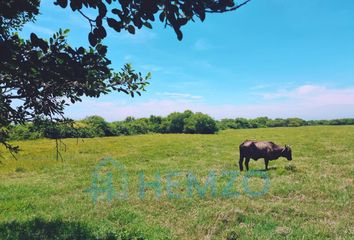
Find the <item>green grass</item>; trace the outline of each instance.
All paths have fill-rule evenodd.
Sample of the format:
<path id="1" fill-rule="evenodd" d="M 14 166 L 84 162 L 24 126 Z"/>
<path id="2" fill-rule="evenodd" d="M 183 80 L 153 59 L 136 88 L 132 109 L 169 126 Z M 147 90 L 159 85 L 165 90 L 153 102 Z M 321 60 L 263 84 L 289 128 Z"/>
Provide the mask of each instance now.
<path id="1" fill-rule="evenodd" d="M 354 173 L 354 126 L 323 126 L 317 127 L 282 128 L 238 130 L 227 130 L 214 135 L 187 135 L 183 134 L 149 135 L 86 139 L 82 142 L 75 139 L 64 139 L 68 151 L 63 152 L 64 161 L 55 161 L 54 140 L 39 140 L 18 142 L 23 150 L 16 161 L 6 153 L 0 164 L 0 239 L 261 239 L 354 239 L 354 227 L 353 181 Z M 291 144 L 293 149 L 293 161 L 289 162 L 283 158 L 271 162 L 268 173 L 271 183 L 269 192 L 261 197 L 250 197 L 243 191 L 242 184 L 243 172 L 236 180 L 234 187 L 241 195 L 235 198 L 227 198 L 220 196 L 223 187 L 228 179 L 220 176 L 223 170 L 238 170 L 238 145 L 246 139 L 271 140 L 282 145 Z M 91 187 L 93 170 L 102 158 L 109 156 L 123 164 L 129 177 L 129 198 L 125 200 L 116 199 L 109 203 L 101 194 L 97 205 L 93 205 L 92 196 L 87 190 Z M 196 190 L 192 198 L 187 196 L 186 178 L 187 172 L 192 172 L 202 184 L 211 169 L 217 173 L 218 197 L 212 197 L 209 190 L 204 198 L 200 198 Z M 152 189 L 147 189 L 144 200 L 139 198 L 138 171 L 144 171 L 146 181 L 154 181 L 156 172 L 160 172 L 163 189 L 161 198 L 157 199 Z M 169 199 L 166 190 L 166 175 L 172 172 L 179 172 L 180 176 L 173 177 L 173 181 L 179 181 L 181 185 L 173 190 L 182 196 L 180 199 Z M 252 178 L 249 185 L 254 191 L 262 189 L 262 179 Z M 250 162 L 250 169 L 264 169 L 263 160 Z M 115 186 L 119 191 L 119 173 L 112 169 Z"/>

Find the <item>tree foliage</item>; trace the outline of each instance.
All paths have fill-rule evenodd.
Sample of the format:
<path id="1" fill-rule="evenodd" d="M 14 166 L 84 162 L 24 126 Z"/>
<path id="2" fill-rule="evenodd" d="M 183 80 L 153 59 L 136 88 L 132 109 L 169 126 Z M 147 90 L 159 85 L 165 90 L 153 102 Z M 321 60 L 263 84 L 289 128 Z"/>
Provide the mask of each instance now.
<path id="1" fill-rule="evenodd" d="M 218 131 L 217 125 L 215 120 L 209 116 L 205 114 L 200 113 L 196 113 L 187 118 L 186 118 L 183 131 L 185 133 L 193 133 L 208 134 L 212 134 Z"/>
<path id="2" fill-rule="evenodd" d="M 189 22 L 197 18 L 204 22 L 207 13 L 219 13 L 236 10 L 251 0 L 247 0 L 237 6 L 234 0 L 181 0 L 177 1 L 153 0 L 99 0 L 95 1 L 89 0 L 56 0 L 55 4 L 63 8 L 70 7 L 72 11 L 77 11 L 88 20 L 91 30 L 88 36 L 91 46 L 95 46 L 99 42 L 107 36 L 107 26 L 118 32 L 125 30 L 134 35 L 137 29 L 144 27 L 151 29 L 152 23 L 157 19 L 165 25 L 173 28 L 179 40 L 182 40 L 183 36 L 181 28 Z M 95 9 L 97 14 L 94 18 L 90 17 L 84 13 L 84 9 Z"/>
<path id="3" fill-rule="evenodd" d="M 280 118 L 271 119 L 267 117 L 257 117 L 259 118 L 251 119 L 240 118 L 232 119 L 221 119 L 217 124 L 220 130 L 229 129 L 239 129 L 256 128 L 279 127 L 297 127 L 304 126 L 325 125 L 354 125 L 354 118 L 348 118 L 329 120 L 309 120 L 307 121 L 300 118 L 288 118 L 284 119 Z"/>
<path id="4" fill-rule="evenodd" d="M 2 0 L 0 6 L 0 142 L 11 151 L 17 152 L 18 148 L 7 143 L 8 135 L 8 128 L 13 124 L 24 124 L 39 119 L 48 119 L 53 122 L 65 121 L 64 112 L 65 107 L 76 102 L 81 101 L 83 97 L 92 97 L 96 98 L 113 91 L 129 94 L 133 97 L 145 90 L 150 74 L 144 76 L 140 73 L 135 72 L 129 64 L 124 65 L 120 72 L 116 72 L 110 67 L 111 62 L 107 57 L 107 48 L 102 41 L 107 35 L 107 27 L 111 28 L 118 32 L 125 30 L 132 34 L 143 27 L 152 28 L 152 23 L 157 17 L 167 27 L 172 27 L 176 33 L 179 40 L 183 39 L 181 28 L 196 17 L 204 21 L 207 12 L 217 13 L 235 10 L 249 1 L 248 0 L 237 6 L 233 0 L 157 1 L 143 0 L 53 0 L 54 5 L 77 12 L 87 19 L 92 29 L 87 33 L 90 47 L 86 48 L 81 46 L 73 47 L 68 44 L 67 39 L 68 30 L 60 30 L 48 39 L 44 39 L 32 32 L 29 39 L 23 39 L 17 34 L 26 22 L 34 22 L 39 12 L 40 0 Z M 92 19 L 84 13 L 88 9 L 95 10 L 97 15 Z M 136 127 L 136 132 L 143 132 L 140 125 Z M 160 128 L 166 130 L 166 123 Z M 51 134 L 61 134 L 53 132 Z"/>
<path id="5" fill-rule="evenodd" d="M 39 8 L 40 0 L 31 0 L 27 1 L 19 0 L 9 0 L 5 1 L 0 1 L 0 39 L 3 40 L 10 35 L 12 30 L 20 30 L 24 23 L 35 20 L 35 16 L 39 14 Z"/>
<path id="6" fill-rule="evenodd" d="M 127 117 L 125 120 L 121 121 L 108 122 L 100 116 L 89 116 L 82 120 L 71 123 L 53 123 L 49 121 L 37 121 L 33 123 L 21 124 L 10 127 L 10 136 L 12 140 L 25 140 L 39 138 L 43 137 L 55 139 L 60 138 L 85 138 L 109 136 L 134 135 L 152 133 L 185 133 L 208 134 L 212 134 L 218 131 L 216 121 L 206 114 L 196 113 L 188 110 L 182 113 L 172 113 L 166 117 L 156 116 L 151 116 L 148 118 L 142 118 L 136 119 L 132 117 Z M 177 122 L 179 127 L 177 129 L 176 127 Z"/>

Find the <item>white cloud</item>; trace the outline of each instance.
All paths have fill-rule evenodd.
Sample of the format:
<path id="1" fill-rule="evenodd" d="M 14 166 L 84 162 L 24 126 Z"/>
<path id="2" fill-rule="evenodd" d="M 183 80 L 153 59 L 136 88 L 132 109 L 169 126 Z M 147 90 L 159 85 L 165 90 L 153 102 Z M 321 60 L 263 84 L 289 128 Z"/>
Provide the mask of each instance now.
<path id="1" fill-rule="evenodd" d="M 254 118 L 260 116 L 267 116 L 272 118 L 283 117 L 281 118 L 294 117 L 300 117 L 306 119 L 322 119 L 348 117 L 354 117 L 354 104 L 342 105 L 343 104 L 325 105 L 315 105 L 306 103 L 288 104 L 284 103 L 270 104 L 261 104 L 239 105 L 234 104 L 222 105 L 210 105 L 202 103 L 178 100 L 151 100 L 141 103 L 125 104 L 110 102 L 95 104 L 92 102 L 85 102 L 77 104 L 81 112 L 68 110 L 68 116 L 79 119 L 89 115 L 100 115 L 109 121 L 122 120 L 128 116 L 141 117 L 147 117 L 151 115 L 158 115 L 165 116 L 172 112 L 178 111 L 180 112 L 189 109 L 193 111 L 206 113 L 218 119 L 225 118 L 232 118 L 239 117 Z"/>
<path id="2" fill-rule="evenodd" d="M 194 95 L 186 93 L 178 93 L 168 92 L 164 92 L 162 93 L 157 93 L 157 95 L 164 96 L 172 98 L 176 98 L 185 100 L 186 99 L 191 99 L 196 100 L 204 98 L 202 96 Z"/>
<path id="3" fill-rule="evenodd" d="M 262 97 L 266 100 L 276 99 L 280 99 L 286 102 L 300 102 L 305 101 L 314 104 L 314 103 L 319 104 L 354 104 L 354 87 L 345 88 L 343 89 L 339 89 L 333 88 L 331 89 L 327 87 L 319 85 L 302 85 L 292 90 L 287 88 L 278 90 L 273 92 L 257 93 L 253 93 Z"/>
<path id="4" fill-rule="evenodd" d="M 312 85 L 303 85 L 297 88 L 296 89 L 296 93 L 301 94 L 301 95 L 306 94 L 315 93 L 321 91 L 326 90 L 326 88 L 322 86 Z"/>
<path id="5" fill-rule="evenodd" d="M 340 89 L 330 89 L 322 86 L 310 85 L 303 85 L 285 93 L 281 92 L 283 98 L 282 101 L 268 101 L 266 98 L 260 99 L 259 103 L 251 104 L 208 104 L 203 101 L 198 101 L 203 97 L 185 93 L 177 93 L 169 92 L 159 93 L 156 95 L 166 98 L 162 99 L 151 99 L 145 102 L 135 102 L 131 101 L 117 102 L 102 102 L 98 100 L 88 100 L 70 107 L 67 113 L 71 117 L 78 119 L 90 115 L 96 114 L 101 116 L 110 121 L 123 119 L 128 116 L 143 117 L 147 117 L 151 115 L 160 115 L 165 116 L 174 111 L 183 111 L 187 109 L 197 112 L 197 111 L 209 114 L 217 119 L 241 117 L 252 118 L 260 116 L 267 116 L 273 118 L 300 117 L 306 119 L 324 119 L 350 117 L 354 117 L 354 88 Z M 277 94 L 274 99 L 279 98 Z"/>

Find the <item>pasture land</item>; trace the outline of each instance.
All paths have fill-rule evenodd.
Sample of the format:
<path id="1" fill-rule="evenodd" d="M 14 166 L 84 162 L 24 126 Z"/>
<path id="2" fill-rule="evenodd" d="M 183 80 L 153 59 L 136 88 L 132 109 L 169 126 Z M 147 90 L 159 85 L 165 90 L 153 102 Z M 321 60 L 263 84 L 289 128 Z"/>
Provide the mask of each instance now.
<path id="1" fill-rule="evenodd" d="M 19 142 L 22 150 L 16 161 L 5 153 L 0 165 L 0 239 L 217 239 L 354 239 L 354 227 L 353 181 L 354 173 L 354 126 L 319 126 L 314 127 L 226 130 L 213 135 L 159 134 L 132 136 L 97 138 L 81 140 L 73 139 L 63 139 L 68 149 L 62 152 L 64 161 L 55 161 L 54 140 L 45 139 Z M 276 143 L 293 145 L 293 161 L 289 162 L 283 158 L 271 162 L 269 171 L 270 189 L 264 196 L 249 197 L 244 190 L 242 183 L 244 172 L 237 177 L 232 190 L 241 193 L 236 197 L 225 197 L 220 193 L 230 179 L 221 175 L 222 171 L 238 170 L 238 145 L 246 139 L 263 140 L 271 140 Z M 94 205 L 91 192 L 93 171 L 102 158 L 110 156 L 124 166 L 128 177 L 128 199 L 114 199 L 109 203 L 105 194 L 98 194 L 98 201 Z M 215 197 L 209 188 L 201 198 L 196 189 L 191 197 L 187 194 L 186 175 L 193 173 L 202 185 L 212 169 L 216 172 L 217 192 Z M 139 171 L 144 171 L 145 181 L 156 181 L 156 174 L 160 173 L 162 190 L 159 199 L 152 188 L 147 188 L 143 200 L 141 197 Z M 120 173 L 108 166 L 99 171 L 100 180 L 98 184 L 104 185 L 106 173 L 112 172 L 114 188 L 119 192 Z M 174 194 L 179 194 L 180 199 L 170 198 L 167 190 L 168 176 L 172 176 L 174 183 L 179 182 L 180 186 L 173 186 Z M 263 181 L 259 178 L 252 178 L 248 183 L 253 192 L 262 189 Z M 249 166 L 252 170 L 265 168 L 263 160 L 252 161 Z"/>

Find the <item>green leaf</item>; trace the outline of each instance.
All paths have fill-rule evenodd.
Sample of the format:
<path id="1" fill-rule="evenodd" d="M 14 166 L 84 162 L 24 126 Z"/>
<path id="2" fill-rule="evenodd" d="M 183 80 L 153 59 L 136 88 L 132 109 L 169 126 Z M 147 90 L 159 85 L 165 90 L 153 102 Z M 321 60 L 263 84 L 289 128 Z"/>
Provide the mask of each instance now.
<path id="1" fill-rule="evenodd" d="M 146 23 L 143 23 L 145 27 L 150 28 L 148 29 L 152 29 L 152 25 L 148 22 L 144 22 Z"/>
<path id="2" fill-rule="evenodd" d="M 135 34 L 135 30 L 134 26 L 130 25 L 128 27 L 128 32 L 132 34 Z"/>
<path id="3" fill-rule="evenodd" d="M 121 28 L 121 23 L 112 18 L 107 18 L 107 22 L 109 26 L 118 32 L 120 32 Z"/>
<path id="4" fill-rule="evenodd" d="M 68 3 L 67 0 L 58 0 L 53 4 L 58 5 L 63 8 L 66 8 Z"/>
<path id="5" fill-rule="evenodd" d="M 95 45 L 96 47 L 97 41 L 97 40 L 93 33 L 90 32 L 88 38 L 89 36 L 89 39 L 90 45 L 94 47 Z"/>

